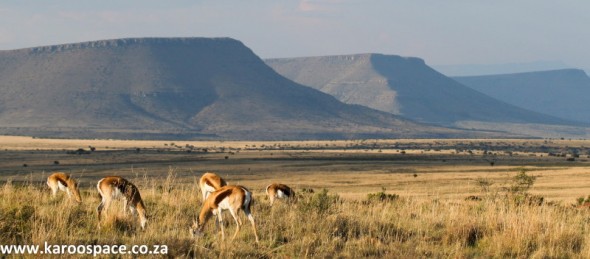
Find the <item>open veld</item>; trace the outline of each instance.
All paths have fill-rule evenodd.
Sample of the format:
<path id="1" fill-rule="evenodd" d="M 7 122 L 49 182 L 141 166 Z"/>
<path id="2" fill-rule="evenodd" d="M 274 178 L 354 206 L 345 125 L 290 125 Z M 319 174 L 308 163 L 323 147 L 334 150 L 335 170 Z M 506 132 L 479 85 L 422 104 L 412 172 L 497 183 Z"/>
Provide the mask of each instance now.
<path id="1" fill-rule="evenodd" d="M 251 142 L 133 141 L 97 140 L 37 139 L 22 137 L 0 137 L 0 244 L 85 244 L 167 245 L 167 256 L 228 257 L 462 257 L 571 257 L 590 258 L 590 212 L 583 199 L 590 194 L 590 141 L 561 139 L 489 140 L 382 140 Z M 201 197 L 196 182 L 205 171 L 215 171 L 230 184 L 244 185 L 253 191 L 255 201 L 252 211 L 257 223 L 260 243 L 255 245 L 254 236 L 247 220 L 235 241 L 221 241 L 213 221 L 208 223 L 205 236 L 193 239 L 188 230 L 201 208 Z M 124 216 L 118 205 L 112 206 L 110 215 L 97 227 L 96 207 L 99 203 L 96 182 L 107 175 L 121 175 L 138 185 L 147 208 L 149 220 L 145 232 L 139 228 L 136 220 Z M 44 179 L 55 170 L 69 173 L 79 181 L 83 201 L 81 205 L 67 201 L 62 192 L 56 199 L 50 196 Z M 299 199 L 295 204 L 278 203 L 270 207 L 263 188 L 273 182 L 280 182 L 294 187 Z M 226 235 L 233 233 L 235 226 L 228 213 L 225 217 Z"/>

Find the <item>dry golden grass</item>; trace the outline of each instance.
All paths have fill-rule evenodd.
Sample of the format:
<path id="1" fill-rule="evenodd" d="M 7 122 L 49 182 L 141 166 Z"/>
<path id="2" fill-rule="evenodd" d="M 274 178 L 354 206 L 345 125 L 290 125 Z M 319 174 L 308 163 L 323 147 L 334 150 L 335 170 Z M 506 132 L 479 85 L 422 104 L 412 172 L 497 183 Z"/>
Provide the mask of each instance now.
<path id="1" fill-rule="evenodd" d="M 255 193 L 253 212 L 257 222 L 261 242 L 256 244 L 247 220 L 243 218 L 245 224 L 236 240 L 221 241 L 213 222 L 209 222 L 204 238 L 192 239 L 188 230 L 200 207 L 199 193 L 192 183 L 179 183 L 171 169 L 169 176 L 158 179 L 140 177 L 132 179 L 141 190 L 150 218 L 147 229 L 143 232 L 133 218 L 123 216 L 118 203 L 111 207 L 111 217 L 102 220 L 99 230 L 95 209 L 99 201 L 95 190 L 88 188 L 82 190 L 84 201 L 80 206 L 66 200 L 64 194 L 52 199 L 46 187 L 33 184 L 18 186 L 7 182 L 0 189 L 0 227 L 2 244 L 62 244 L 85 245 L 90 244 L 167 245 L 169 257 L 197 257 L 201 258 L 220 257 L 244 258 L 297 257 L 340 257 L 357 258 L 362 257 L 415 258 L 419 257 L 452 258 L 487 257 L 506 258 L 588 258 L 590 254 L 588 210 L 560 204 L 520 205 L 500 192 L 479 193 L 481 200 L 471 201 L 444 200 L 439 197 L 416 198 L 403 195 L 396 199 L 382 201 L 365 197 L 357 200 L 345 200 L 335 194 L 317 189 L 311 194 L 300 193 L 298 203 L 291 205 L 280 202 L 271 208 L 262 193 Z M 228 234 L 235 228 L 229 215 L 225 215 Z"/>
<path id="2" fill-rule="evenodd" d="M 145 148 L 160 147 L 172 143 L 182 146 L 187 145 L 193 145 L 199 147 L 216 147 L 239 148 L 281 145 L 282 146 L 319 147 L 328 150 L 332 148 L 340 148 L 360 143 L 369 144 L 390 145 L 402 143 L 430 144 L 441 145 L 454 145 L 464 143 L 474 143 L 487 142 L 493 145 L 508 143 L 515 145 L 577 146 L 590 146 L 590 140 L 562 139 L 542 140 L 544 139 L 376 139 L 354 140 L 321 140 L 299 141 L 198 141 L 130 140 L 81 139 L 56 139 L 36 138 L 25 136 L 0 136 L 0 149 L 15 150 L 60 149 L 74 149 L 90 145 L 98 147 L 107 147 L 111 149 L 140 148 Z"/>
<path id="3" fill-rule="evenodd" d="M 590 210 L 573 206 L 578 197 L 590 195 L 590 170 L 584 161 L 566 162 L 561 158 L 552 158 L 529 155 L 499 157 L 494 167 L 477 151 L 472 155 L 452 151 L 414 150 L 402 155 L 395 149 L 385 150 L 370 149 L 346 150 L 341 148 L 355 141 L 336 142 L 282 143 L 292 145 L 308 145 L 311 150 L 245 150 L 246 146 L 276 145 L 272 143 L 236 142 L 234 148 L 244 148 L 232 154 L 220 151 L 201 153 L 147 151 L 136 153 L 134 148 L 169 147 L 171 142 L 144 142 L 69 140 L 54 140 L 45 147 L 44 140 L 21 139 L 14 142 L 0 142 L 4 151 L 0 167 L 3 178 L 14 180 L 0 184 L 0 244 L 40 244 L 46 242 L 53 244 L 167 244 L 170 257 L 221 257 L 244 258 L 308 257 L 447 258 L 590 258 Z M 248 221 L 243 219 L 244 225 L 237 240 L 222 242 L 212 221 L 208 224 L 204 238 L 192 239 L 188 230 L 200 208 L 200 193 L 195 180 L 205 171 L 216 171 L 231 184 L 245 185 L 254 192 L 255 201 L 253 214 L 257 222 L 261 243 L 256 245 Z M 97 180 L 107 175 L 122 175 L 138 186 L 148 209 L 149 222 L 146 230 L 141 232 L 136 220 L 122 215 L 120 203 L 111 205 L 110 217 L 102 220 L 101 229 L 97 229 L 96 207 L 99 201 L 95 185 Z M 79 205 L 65 200 L 63 194 L 53 199 L 44 182 L 49 173 L 58 169 L 73 174 L 82 184 L 83 203 Z M 523 168 L 537 179 L 529 193 L 545 197 L 545 202 L 540 205 L 519 204 L 515 196 L 504 190 L 514 181 L 513 177 Z M 271 209 L 262 189 L 271 182 L 287 183 L 301 195 L 297 204 L 289 205 L 280 202 Z M 231 146 L 226 142 L 178 142 L 178 146 L 191 145 L 212 149 Z M 67 155 L 62 151 L 86 147 L 90 145 L 102 150 L 89 155 Z M 590 146 L 584 141 L 554 140 L 552 146 Z M 518 145 L 542 145 L 547 143 L 542 140 L 513 140 Z M 381 193 L 371 197 L 384 197 L 388 194 L 400 195 L 397 199 L 379 201 L 366 195 Z M 229 215 L 225 215 L 227 234 L 231 234 L 235 227 Z M 469 140 L 403 140 L 426 143 L 442 141 L 461 143 Z M 489 190 L 483 190 L 481 182 L 491 183 Z M 313 188 L 315 193 L 302 193 L 303 188 Z M 57 151 L 38 152 L 37 148 Z M 477 196 L 477 200 L 465 200 L 470 196 Z M 52 165 L 53 160 L 59 160 L 61 165 Z"/>

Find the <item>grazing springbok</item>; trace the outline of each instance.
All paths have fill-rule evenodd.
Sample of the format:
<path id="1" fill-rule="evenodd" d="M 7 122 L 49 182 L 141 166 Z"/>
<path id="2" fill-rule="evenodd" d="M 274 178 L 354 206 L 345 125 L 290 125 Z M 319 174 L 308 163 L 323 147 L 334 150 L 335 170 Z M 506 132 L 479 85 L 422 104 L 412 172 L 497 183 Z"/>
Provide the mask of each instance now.
<path id="1" fill-rule="evenodd" d="M 270 202 L 271 207 L 276 199 L 289 199 L 291 200 L 295 198 L 295 194 L 293 190 L 289 187 L 286 185 L 278 183 L 274 183 L 269 185 L 266 187 L 266 194 L 268 195 Z"/>
<path id="2" fill-rule="evenodd" d="M 146 212 L 146 208 L 143 202 L 138 188 L 133 184 L 124 178 L 117 176 L 109 176 L 98 181 L 97 188 L 102 199 L 97 208 L 99 221 L 100 221 L 102 212 L 104 209 L 106 215 L 112 200 L 124 198 L 123 199 L 124 204 L 123 209 L 126 215 L 128 208 L 133 215 L 138 214 L 142 230 L 144 229 L 147 222 Z"/>
<path id="3" fill-rule="evenodd" d="M 209 172 L 205 172 L 202 176 L 199 181 L 199 188 L 201 189 L 203 202 L 205 202 L 209 194 L 217 190 L 222 187 L 227 185 L 227 183 L 220 177 L 217 174 Z"/>
<path id="4" fill-rule="evenodd" d="M 69 198 L 72 198 L 72 194 L 77 203 L 81 203 L 81 196 L 78 188 L 78 184 L 71 176 L 61 172 L 57 172 L 50 175 L 47 180 L 47 184 L 50 188 L 52 192 L 54 198 L 59 190 L 66 192 Z"/>
<path id="5" fill-rule="evenodd" d="M 224 186 L 209 195 L 204 203 L 196 222 L 195 221 L 191 229 L 192 236 L 202 236 L 205 225 L 212 215 L 216 215 L 218 223 L 221 228 L 222 240 L 225 240 L 224 228 L 222 214 L 222 210 L 229 210 L 236 223 L 236 231 L 232 238 L 232 240 L 236 238 L 242 224 L 239 213 L 242 209 L 252 225 L 257 244 L 259 242 L 255 222 L 250 209 L 253 202 L 252 194 L 249 190 L 242 186 L 233 186 Z"/>

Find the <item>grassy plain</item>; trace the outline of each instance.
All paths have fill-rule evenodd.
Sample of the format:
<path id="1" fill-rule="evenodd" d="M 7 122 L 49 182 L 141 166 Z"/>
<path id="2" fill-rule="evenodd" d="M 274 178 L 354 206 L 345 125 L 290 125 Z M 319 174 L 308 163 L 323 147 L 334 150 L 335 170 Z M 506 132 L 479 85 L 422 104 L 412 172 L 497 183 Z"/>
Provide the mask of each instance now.
<path id="1" fill-rule="evenodd" d="M 565 257 L 590 258 L 590 211 L 575 206 L 577 197 L 590 195 L 589 141 L 581 140 L 377 140 L 278 142 L 226 142 L 71 140 L 34 139 L 23 137 L 0 137 L 0 220 L 1 244 L 39 244 L 45 241 L 55 244 L 164 244 L 169 247 L 168 256 L 227 257 L 396 257 L 400 258 L 433 257 Z M 191 239 L 188 228 L 200 209 L 200 194 L 195 183 L 204 171 L 215 171 L 230 183 L 248 186 L 255 194 L 253 212 L 258 224 L 261 243 L 255 246 L 248 220 L 236 241 L 221 242 L 212 221 L 206 229 L 208 235 L 198 239 Z M 120 206 L 113 206 L 111 215 L 98 230 L 95 209 L 99 202 L 95 185 L 98 180 L 106 175 L 122 175 L 138 185 L 146 204 L 150 218 L 147 231 L 140 231 L 134 221 L 120 212 Z M 53 171 L 70 172 L 81 184 L 83 203 L 79 206 L 64 200 L 62 196 L 52 199 L 44 180 Z M 292 186 L 301 196 L 295 205 L 283 204 L 270 208 L 263 187 L 273 182 L 281 182 Z M 543 198 L 541 205 L 524 203 L 508 190 L 515 182 L 515 175 L 523 169 L 536 179 L 528 195 Z M 226 214 L 228 234 L 235 229 Z M 315 193 L 304 193 L 302 189 L 313 189 Z"/>

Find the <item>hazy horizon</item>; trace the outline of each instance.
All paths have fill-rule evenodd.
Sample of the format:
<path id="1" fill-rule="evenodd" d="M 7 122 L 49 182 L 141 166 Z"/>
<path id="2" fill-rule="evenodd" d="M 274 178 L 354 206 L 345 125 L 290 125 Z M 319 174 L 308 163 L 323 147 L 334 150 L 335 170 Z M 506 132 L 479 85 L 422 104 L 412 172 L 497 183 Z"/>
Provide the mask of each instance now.
<path id="1" fill-rule="evenodd" d="M 549 0 L 501 1 L 400 1 L 320 0 L 278 1 L 262 0 L 253 2 L 231 1 L 190 1 L 186 0 L 167 2 L 148 0 L 84 2 L 65 0 L 39 3 L 39 1 L 24 1 L 0 3 L 0 49 L 4 50 L 105 39 L 139 37 L 230 37 L 241 41 L 262 58 L 273 58 L 368 53 L 379 53 L 418 57 L 435 66 L 476 64 L 485 65 L 547 61 L 563 63 L 566 67 L 580 68 L 590 72 L 590 53 L 584 49 L 590 44 L 590 35 L 581 31 L 580 27 L 590 21 L 590 17 L 586 15 L 590 2 L 580 0 L 555 3 Z"/>

